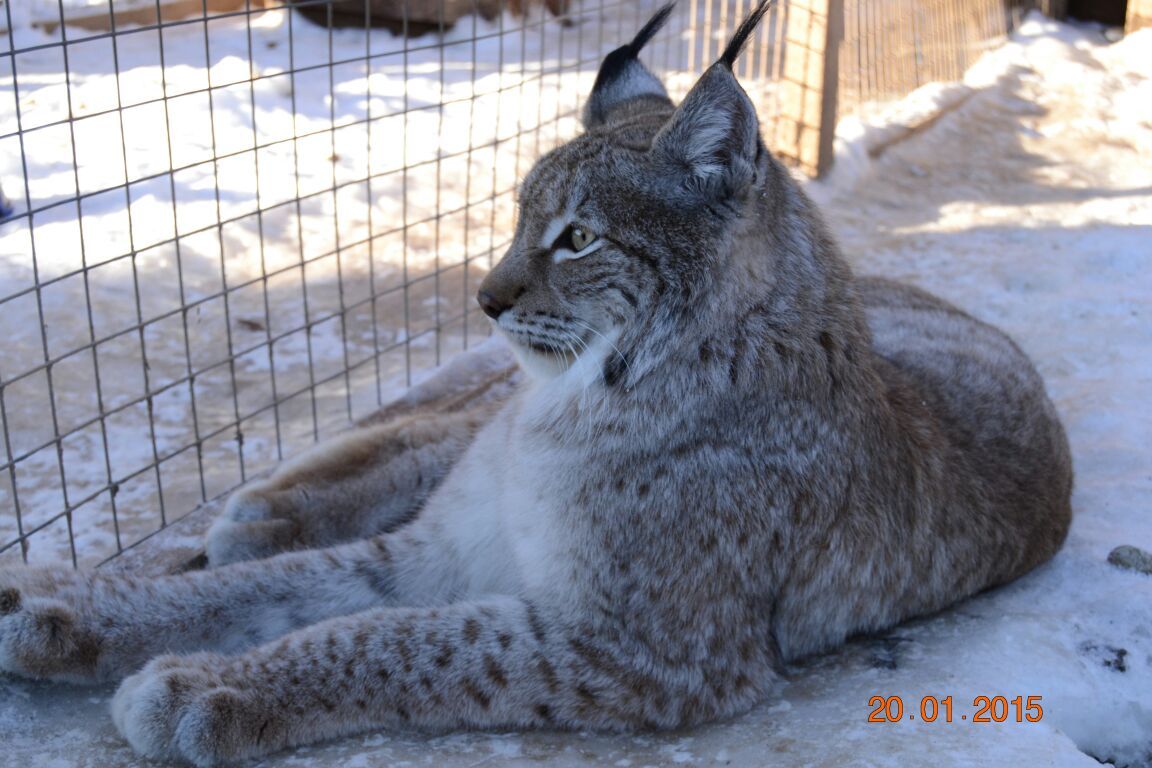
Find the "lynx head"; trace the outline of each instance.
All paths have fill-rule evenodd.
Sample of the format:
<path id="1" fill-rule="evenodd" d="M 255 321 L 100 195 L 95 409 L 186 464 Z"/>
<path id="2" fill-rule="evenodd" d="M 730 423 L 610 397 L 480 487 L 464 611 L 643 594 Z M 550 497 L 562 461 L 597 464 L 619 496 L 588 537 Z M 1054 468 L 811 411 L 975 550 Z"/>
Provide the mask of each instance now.
<path id="1" fill-rule="evenodd" d="M 673 6 L 665 6 L 630 43 L 606 56 L 584 110 L 585 133 L 543 157 L 524 179 L 519 192 L 519 217 L 512 246 L 482 284 L 477 296 L 481 307 L 510 340 L 528 371 L 552 377 L 578 367 L 588 379 L 627 387 L 656 364 L 652 358 L 679 327 L 718 300 L 715 293 L 734 239 L 746 232 L 745 220 L 764 180 L 767 160 L 754 107 L 732 73 L 733 62 L 770 3 L 763 1 L 737 31 L 721 58 L 704 73 L 678 107 L 673 105 L 660 81 L 638 60 L 639 51 L 667 20 Z"/>

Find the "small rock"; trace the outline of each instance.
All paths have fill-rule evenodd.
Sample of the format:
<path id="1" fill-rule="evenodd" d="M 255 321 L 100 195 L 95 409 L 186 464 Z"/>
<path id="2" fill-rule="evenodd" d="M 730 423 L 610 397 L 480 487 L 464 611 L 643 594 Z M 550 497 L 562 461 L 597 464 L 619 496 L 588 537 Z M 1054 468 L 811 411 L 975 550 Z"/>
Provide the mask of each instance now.
<path id="1" fill-rule="evenodd" d="M 1119 567 L 1152 575 L 1152 554 L 1135 546 L 1121 545 L 1112 550 L 1108 556 L 1108 562 Z"/>

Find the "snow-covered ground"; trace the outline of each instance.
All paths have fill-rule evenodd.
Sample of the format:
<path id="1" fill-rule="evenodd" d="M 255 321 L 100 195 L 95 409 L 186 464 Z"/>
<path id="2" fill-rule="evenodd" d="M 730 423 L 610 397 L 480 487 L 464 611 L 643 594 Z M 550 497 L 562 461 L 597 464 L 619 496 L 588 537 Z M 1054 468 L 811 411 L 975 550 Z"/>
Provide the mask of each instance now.
<path id="1" fill-rule="evenodd" d="M 1152 767 L 1152 576 L 1116 568 L 1105 561 L 1110 550 L 1125 543 L 1152 550 L 1152 278 L 1152 30 L 1108 46 L 1099 32 L 1032 20 L 1006 45 L 983 58 L 962 86 L 927 89 L 895 109 L 886 124 L 844 124 L 843 159 L 829 181 L 811 185 L 857 271 L 890 275 L 924 286 L 1009 331 L 1035 360 L 1068 427 L 1076 468 L 1075 519 L 1068 543 L 1055 560 L 1014 584 L 793 668 L 772 699 L 741 718 L 683 733 L 614 737 L 584 734 L 456 734 L 434 738 L 381 732 L 274 757 L 263 765 L 612 765 L 624 768 L 679 765 L 1094 766 L 1103 761 L 1136 768 Z M 144 766 L 114 733 L 106 715 L 108 693 L 6 681 L 0 688 L 0 765 Z M 1010 702 L 1006 723 L 973 723 L 976 697 L 1042 697 L 1039 722 L 1018 722 Z M 905 718 L 897 723 L 868 723 L 873 696 L 902 696 Z M 952 697 L 953 722 L 922 722 L 920 705 L 925 696 Z M 911 132 L 929 104 L 947 108 L 930 125 Z"/>

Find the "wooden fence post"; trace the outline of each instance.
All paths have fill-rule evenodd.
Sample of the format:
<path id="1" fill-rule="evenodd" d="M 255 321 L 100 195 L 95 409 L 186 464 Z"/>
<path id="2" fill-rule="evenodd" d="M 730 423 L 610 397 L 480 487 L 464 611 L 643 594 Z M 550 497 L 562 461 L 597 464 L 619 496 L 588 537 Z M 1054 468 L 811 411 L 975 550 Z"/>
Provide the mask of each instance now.
<path id="1" fill-rule="evenodd" d="M 1142 28 L 1152 26 L 1152 0 L 1128 0 L 1125 32 L 1130 33 Z"/>
<path id="2" fill-rule="evenodd" d="M 776 153 L 793 161 L 807 174 L 818 177 L 826 172 L 831 165 L 837 110 L 838 82 L 838 56 L 844 28 L 844 0 L 790 0 L 780 9 L 785 27 L 782 76 L 779 86 L 780 90 Z"/>

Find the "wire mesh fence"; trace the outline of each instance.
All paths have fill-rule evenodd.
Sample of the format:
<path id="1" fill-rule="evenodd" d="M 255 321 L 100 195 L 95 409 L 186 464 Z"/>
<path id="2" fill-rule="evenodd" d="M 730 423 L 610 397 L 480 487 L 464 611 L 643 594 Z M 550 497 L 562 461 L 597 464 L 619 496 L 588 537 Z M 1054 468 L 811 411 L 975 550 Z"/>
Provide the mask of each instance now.
<path id="1" fill-rule="evenodd" d="M 841 113 L 866 113 L 876 106 L 900 97 L 927 83 L 958 80 L 988 46 L 1003 39 L 1016 18 L 1002 0 L 844 0 L 845 31 L 840 53 L 839 108 Z"/>
<path id="2" fill-rule="evenodd" d="M 377 408 L 430 368 L 490 333 L 472 297 L 484 273 L 511 241 L 517 181 L 537 156 L 578 131 L 580 107 L 603 55 L 629 38 L 662 3 L 591 0 L 502 3 L 482 0 L 300 0 L 287 7 L 246 0 L 32 0 L 0 9 L 0 181 L 13 209 L 0 226 L 0 566 L 22 561 L 100 563 Z M 826 59 L 827 6 L 796 1 L 774 8 L 738 64 L 738 73 L 759 105 L 767 141 L 786 159 L 798 163 L 799 137 L 829 127 L 827 113 L 790 110 L 789 82 L 803 94 L 822 91 L 823 70 L 808 63 Z M 680 96 L 719 52 L 754 0 L 682 0 L 675 15 L 644 57 Z M 866 74 L 849 74 L 845 84 L 856 103 L 908 88 L 909 79 L 881 90 Z M 936 61 L 924 48 L 913 63 Z M 867 58 L 849 44 L 843 56 Z M 859 25 L 848 40 L 868 39 Z M 877 55 L 866 67 L 889 66 Z"/>

